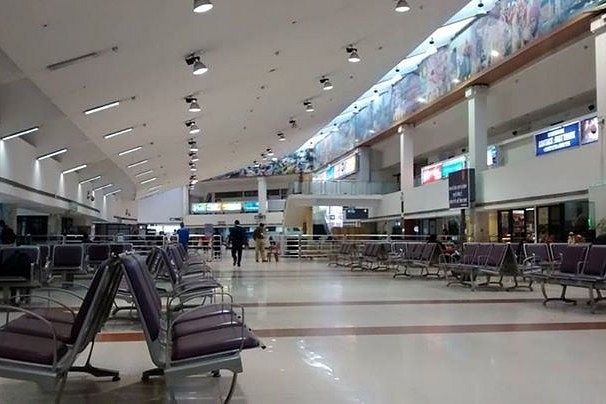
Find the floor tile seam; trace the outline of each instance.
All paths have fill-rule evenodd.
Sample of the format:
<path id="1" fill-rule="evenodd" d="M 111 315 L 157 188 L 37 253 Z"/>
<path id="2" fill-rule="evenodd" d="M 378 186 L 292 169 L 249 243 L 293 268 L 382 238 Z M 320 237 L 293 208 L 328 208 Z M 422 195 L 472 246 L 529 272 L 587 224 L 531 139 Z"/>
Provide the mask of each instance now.
<path id="1" fill-rule="evenodd" d="M 497 333 L 532 332 L 605 331 L 606 331 L 606 321 L 597 321 L 593 322 L 520 323 L 469 324 L 433 325 L 376 326 L 293 328 L 259 329 L 254 330 L 255 334 L 262 338 L 314 337 L 350 336 L 412 335 L 439 334 L 474 334 Z M 139 342 L 145 340 L 144 334 L 140 332 L 102 332 L 97 337 L 97 342 Z"/>
<path id="2" fill-rule="evenodd" d="M 268 308 L 291 307 L 320 307 L 343 306 L 370 306 L 409 305 L 413 306 L 420 305 L 442 305 L 481 304 L 509 304 L 538 303 L 544 300 L 540 298 L 522 298 L 520 299 L 421 299 L 399 300 L 387 300 L 349 301 L 336 301 L 282 302 L 240 302 L 239 304 L 247 308 Z"/>

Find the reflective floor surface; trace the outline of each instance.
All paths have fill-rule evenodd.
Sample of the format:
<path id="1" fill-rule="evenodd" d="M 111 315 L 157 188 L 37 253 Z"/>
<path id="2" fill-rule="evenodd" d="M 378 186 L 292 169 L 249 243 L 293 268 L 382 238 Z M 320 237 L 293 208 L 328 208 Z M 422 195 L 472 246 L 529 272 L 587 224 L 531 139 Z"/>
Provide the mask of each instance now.
<path id="1" fill-rule="evenodd" d="M 392 278 L 392 273 L 352 272 L 345 268 L 330 268 L 323 262 L 289 260 L 278 263 L 255 263 L 253 255 L 246 255 L 242 269 L 234 268 L 228 258 L 212 262 L 217 277 L 245 308 L 246 321 L 262 338 L 268 349 L 243 352 L 244 371 L 239 377 L 232 403 L 573 403 L 604 403 L 606 399 L 602 369 L 606 361 L 606 306 L 593 315 L 582 302 L 576 307 L 552 301 L 547 307 L 541 305 L 541 292 L 480 290 L 475 292 L 456 286 L 447 287 L 445 280 Z M 141 371 L 153 367 L 138 324 L 123 313 L 120 319 L 110 320 L 98 338 L 93 357 L 94 365 L 121 370 L 122 381 L 116 383 L 78 375 L 69 376 L 62 403 L 92 403 L 125 402 L 135 403 L 190 402 L 216 403 L 227 390 L 231 376 L 225 371 L 220 379 L 204 375 L 186 380 L 170 393 L 159 378 L 143 384 L 140 380 Z M 44 403 L 53 401 L 54 396 L 40 391 L 33 383 L 0 379 L 0 403 Z M 572 290 L 571 295 L 586 299 L 586 292 Z M 560 288 L 550 287 L 550 293 L 556 296 Z"/>

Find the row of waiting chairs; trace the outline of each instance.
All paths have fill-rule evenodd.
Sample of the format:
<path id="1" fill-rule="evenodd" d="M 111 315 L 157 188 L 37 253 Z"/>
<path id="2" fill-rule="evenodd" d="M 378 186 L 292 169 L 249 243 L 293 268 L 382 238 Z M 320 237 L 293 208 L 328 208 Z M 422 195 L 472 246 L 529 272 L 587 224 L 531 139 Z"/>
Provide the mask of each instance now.
<path id="1" fill-rule="evenodd" d="M 377 271 L 378 270 L 385 270 L 389 269 L 388 260 L 390 247 L 389 243 L 378 243 L 367 243 L 360 246 L 354 243 L 343 243 L 335 253 L 329 255 L 329 265 L 342 266 L 348 267 L 352 270 L 356 269 Z"/>
<path id="2" fill-rule="evenodd" d="M 152 376 L 163 375 L 170 390 L 175 383 L 181 382 L 185 377 L 199 375 L 210 372 L 216 375 L 222 369 L 231 371 L 234 375 L 225 402 L 229 401 L 234 390 L 238 373 L 242 372 L 241 350 L 264 346 L 245 322 L 243 309 L 232 302 L 234 298 L 224 293 L 215 293 L 221 301 L 196 307 L 191 310 L 184 310 L 184 302 L 198 293 L 206 294 L 207 291 L 190 290 L 186 293 L 177 293 L 170 297 L 164 307 L 154 279 L 153 269 L 149 268 L 144 257 L 129 252 L 113 257 L 103 263 L 95 273 L 84 299 L 77 312 L 51 308 L 29 310 L 21 307 L 5 306 L 0 307 L 13 315 L 17 312 L 23 315 L 9 321 L 0 328 L 0 377 L 34 381 L 46 389 L 53 389 L 59 386 L 56 403 L 60 400 L 68 372 L 86 372 L 98 377 L 110 376 L 114 380 L 119 380 L 119 371 L 96 368 L 90 364 L 90 353 L 84 366 L 76 367 L 73 362 L 90 344 L 92 353 L 95 337 L 109 316 L 112 305 L 120 287 L 120 279 L 124 277 L 140 319 L 151 358 L 156 368 L 143 373 L 143 381 Z M 185 272 L 193 274 L 202 266 L 192 263 L 186 265 Z"/>

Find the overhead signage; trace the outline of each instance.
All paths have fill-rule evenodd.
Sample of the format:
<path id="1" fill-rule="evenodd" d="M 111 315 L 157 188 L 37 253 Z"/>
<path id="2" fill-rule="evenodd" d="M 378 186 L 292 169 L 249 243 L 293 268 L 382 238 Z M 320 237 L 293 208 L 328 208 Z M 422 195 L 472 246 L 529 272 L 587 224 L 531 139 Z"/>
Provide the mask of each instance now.
<path id="1" fill-rule="evenodd" d="M 240 212 L 242 209 L 242 203 L 240 202 L 224 202 L 221 207 L 223 212 Z"/>
<path id="2" fill-rule="evenodd" d="M 448 178 L 449 174 L 466 168 L 467 164 L 467 159 L 465 155 L 457 157 L 445 161 L 442 163 L 442 167 L 441 172 L 442 178 Z"/>
<path id="3" fill-rule="evenodd" d="M 328 181 L 341 179 L 351 175 L 358 171 L 358 160 L 357 155 L 355 153 L 331 165 L 324 170 L 315 175 L 314 176 L 314 180 L 323 181 Z"/>
<path id="4" fill-rule="evenodd" d="M 243 204 L 243 206 L 244 212 L 251 213 L 258 212 L 259 210 L 259 202 L 257 201 L 245 201 Z"/>
<path id="5" fill-rule="evenodd" d="M 192 215 L 193 214 L 201 214 L 206 213 L 206 203 L 192 203 L 191 208 Z"/>
<path id="6" fill-rule="evenodd" d="M 421 183 L 424 184 L 432 183 L 438 181 L 442 179 L 442 163 L 437 163 L 429 166 L 422 167 L 421 172 Z"/>
<path id="7" fill-rule="evenodd" d="M 222 207 L 221 204 L 222 203 L 207 203 L 206 206 L 206 211 L 209 213 L 214 213 L 221 212 Z"/>
<path id="8" fill-rule="evenodd" d="M 449 209 L 461 209 L 470 208 L 472 203 L 475 202 L 475 169 L 471 168 L 467 168 L 450 174 L 448 178 L 448 187 Z"/>
<path id="9" fill-rule="evenodd" d="M 571 148 L 578 147 L 580 143 L 580 125 L 578 121 L 546 132 L 539 133 L 535 135 L 536 151 L 537 156 L 543 155 L 552 152 Z"/>

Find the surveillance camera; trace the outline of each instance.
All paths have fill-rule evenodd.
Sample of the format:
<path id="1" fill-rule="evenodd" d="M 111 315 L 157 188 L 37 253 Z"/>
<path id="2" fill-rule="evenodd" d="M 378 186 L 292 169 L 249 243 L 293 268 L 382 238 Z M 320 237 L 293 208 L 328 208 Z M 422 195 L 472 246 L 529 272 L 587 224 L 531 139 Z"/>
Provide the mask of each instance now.
<path id="1" fill-rule="evenodd" d="M 518 131 L 517 130 L 513 130 L 512 133 L 513 137 L 514 136 L 518 135 Z"/>
<path id="2" fill-rule="evenodd" d="M 595 105 L 591 104 L 588 106 L 588 110 L 591 111 L 595 110 Z"/>
<path id="3" fill-rule="evenodd" d="M 462 153 L 466 153 L 467 151 L 467 149 L 466 148 L 462 148 L 461 151 Z"/>
<path id="4" fill-rule="evenodd" d="M 93 196 L 92 194 L 90 198 L 91 202 L 94 202 L 95 200 L 94 194 Z"/>

